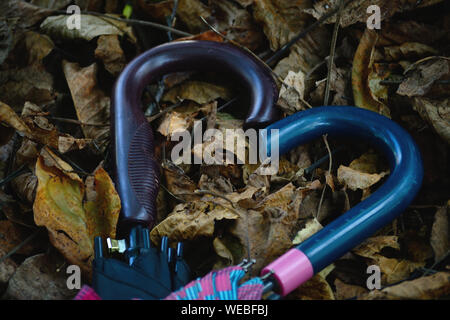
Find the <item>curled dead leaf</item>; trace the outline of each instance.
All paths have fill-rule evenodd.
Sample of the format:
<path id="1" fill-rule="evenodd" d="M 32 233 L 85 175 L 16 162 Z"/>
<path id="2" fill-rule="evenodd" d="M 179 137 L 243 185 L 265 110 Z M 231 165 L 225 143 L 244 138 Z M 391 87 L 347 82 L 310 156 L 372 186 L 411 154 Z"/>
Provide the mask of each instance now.
<path id="1" fill-rule="evenodd" d="M 175 241 L 193 240 L 202 236 L 211 237 L 214 232 L 215 222 L 223 219 L 230 220 L 235 220 L 239 217 L 236 212 L 230 209 L 230 204 L 220 198 L 216 202 L 206 201 L 199 201 L 184 203 L 177 205 L 168 217 L 152 229 L 150 236 L 153 243 L 159 243 L 159 239 L 164 235 Z"/>
<path id="2" fill-rule="evenodd" d="M 443 207 L 439 208 L 435 214 L 434 221 L 432 227 L 430 241 L 432 247 L 434 252 L 434 258 L 435 262 L 439 262 L 449 254 L 450 248 L 449 226 L 448 217 L 448 205 Z"/>
<path id="3" fill-rule="evenodd" d="M 339 182 L 347 186 L 352 190 L 360 189 L 364 190 L 372 186 L 381 180 L 384 176 L 388 174 L 387 172 L 383 172 L 379 174 L 370 174 L 358 171 L 346 166 L 341 165 L 338 169 L 337 177 Z"/>
<path id="4" fill-rule="evenodd" d="M 396 285 L 387 287 L 381 290 L 374 290 L 362 298 L 368 300 L 379 299 L 388 299 L 392 300 L 405 299 L 412 299 L 416 300 L 419 299 L 423 300 L 436 299 L 450 294 L 450 273 L 446 272 L 439 272 L 433 275 L 422 277 L 412 280 L 403 282 Z"/>
<path id="5" fill-rule="evenodd" d="M 90 274 L 92 266 L 94 237 L 98 236 L 114 238 L 118 218 L 120 210 L 120 200 L 112 182 L 107 173 L 100 167 L 94 173 L 94 185 L 96 195 L 95 200 L 85 201 L 86 186 L 76 173 L 73 173 L 71 167 L 50 151 L 46 151 L 54 165 L 47 163 L 43 155 L 39 156 L 36 165 L 36 175 L 38 179 L 38 186 L 35 201 L 33 207 L 35 223 L 39 226 L 44 226 L 48 229 L 50 241 L 66 258 L 69 262 L 80 266 L 82 270 Z"/>
<path id="6" fill-rule="evenodd" d="M 109 127 L 104 125 L 109 124 L 110 114 L 110 99 L 104 92 L 100 90 L 97 84 L 97 66 L 95 63 L 87 67 L 83 68 L 76 63 L 71 63 L 63 60 L 63 69 L 74 103 L 78 119 L 84 124 L 81 127 L 86 138 L 91 139 L 96 139 L 98 145 L 101 145 L 100 149 L 107 146 L 101 143 L 107 140 L 109 132 Z"/>
<path id="7" fill-rule="evenodd" d="M 378 36 L 376 32 L 370 29 L 366 29 L 361 39 L 354 57 L 352 73 L 352 83 L 355 105 L 362 108 L 377 112 L 390 118 L 390 111 L 386 105 L 374 99 L 369 86 L 369 75 L 372 69 L 373 63 L 374 50 L 378 39 Z"/>

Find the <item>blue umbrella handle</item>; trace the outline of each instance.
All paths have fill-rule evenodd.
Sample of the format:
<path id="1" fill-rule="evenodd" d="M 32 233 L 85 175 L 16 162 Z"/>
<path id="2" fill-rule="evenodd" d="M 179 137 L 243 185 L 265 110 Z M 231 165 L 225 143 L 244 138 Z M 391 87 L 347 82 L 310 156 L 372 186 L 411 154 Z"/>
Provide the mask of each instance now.
<path id="1" fill-rule="evenodd" d="M 385 155 L 390 165 L 390 175 L 383 185 L 378 188 L 371 196 L 346 212 L 318 232 L 296 247 L 290 250 L 262 270 L 262 276 L 271 273 L 277 284 L 281 295 L 285 296 L 317 273 L 360 243 L 382 227 L 390 222 L 408 207 L 420 189 L 423 177 L 423 167 L 420 153 L 414 141 L 406 131 L 388 118 L 367 110 L 355 107 L 345 106 L 328 106 L 315 108 L 300 112 L 283 119 L 267 127 L 267 150 L 271 150 L 271 146 L 278 137 L 280 156 L 297 146 L 318 138 L 325 134 L 332 136 L 341 136 L 363 140 L 370 143 Z M 273 129 L 278 130 L 278 135 L 271 134 Z"/>

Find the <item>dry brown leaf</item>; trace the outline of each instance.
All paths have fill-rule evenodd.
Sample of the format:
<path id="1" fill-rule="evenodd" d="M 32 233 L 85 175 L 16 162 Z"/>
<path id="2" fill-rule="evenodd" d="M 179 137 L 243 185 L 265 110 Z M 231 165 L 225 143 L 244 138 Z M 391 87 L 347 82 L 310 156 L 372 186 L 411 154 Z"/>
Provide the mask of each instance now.
<path id="1" fill-rule="evenodd" d="M 330 265 L 314 276 L 301 286 L 290 294 L 287 298 L 303 300 L 335 300 L 335 296 L 331 287 L 325 278 L 331 272 L 334 267 L 333 265 Z"/>
<path id="2" fill-rule="evenodd" d="M 294 37 L 298 32 L 304 28 L 308 20 L 308 15 L 302 12 L 303 9 L 308 7 L 310 1 L 298 0 L 293 1 L 291 0 L 261 0 L 255 2 L 253 7 L 255 20 L 263 25 L 265 35 L 269 40 L 271 49 L 275 51 L 281 47 Z"/>
<path id="3" fill-rule="evenodd" d="M 197 33 L 204 30 L 208 28 L 200 18 L 200 16 L 206 19 L 212 14 L 211 9 L 205 5 L 199 0 L 179 0 L 177 12 L 177 17 L 187 26 L 188 30 L 192 33 Z"/>
<path id="4" fill-rule="evenodd" d="M 30 230 L 22 226 L 16 224 L 8 220 L 0 220 L 0 248 L 8 253 L 10 251 L 17 246 L 23 242 L 30 234 Z M 17 251 L 17 253 L 27 255 L 31 254 L 32 252 L 36 250 L 36 243 L 29 242 Z"/>
<path id="5" fill-rule="evenodd" d="M 367 152 L 362 155 L 358 158 L 352 161 L 349 166 L 352 169 L 362 172 L 372 174 L 376 173 L 381 171 L 380 164 L 381 160 L 378 154 L 373 152 Z"/>
<path id="6" fill-rule="evenodd" d="M 76 139 L 67 134 L 60 133 L 46 118 L 39 114 L 43 114 L 40 107 L 27 101 L 25 104 L 21 118 L 7 105 L 1 102 L 0 103 L 0 120 L 17 130 L 17 131 L 33 141 L 49 146 L 58 150 L 63 153 L 76 149 L 81 150 L 91 141 L 88 139 Z"/>
<path id="7" fill-rule="evenodd" d="M 441 95 L 449 94 L 447 88 L 442 90 L 436 82 L 437 80 L 450 78 L 450 59 L 441 57 L 429 57 L 431 58 L 421 60 L 414 63 L 406 72 L 406 79 L 400 84 L 396 93 L 400 95 L 411 97 L 416 96 L 431 96 L 435 99 Z"/>
<path id="8" fill-rule="evenodd" d="M 231 209 L 230 211 L 231 204 L 220 198 L 213 202 L 207 200 L 203 201 L 198 200 L 193 202 L 178 204 L 169 216 L 159 224 L 153 228 L 150 235 L 153 243 L 159 243 L 161 236 L 166 236 L 175 241 L 193 240 L 203 236 L 212 237 L 214 232 L 215 222 L 223 219 L 230 220 L 236 220 L 239 216 Z"/>
<path id="9" fill-rule="evenodd" d="M 369 291 L 365 288 L 360 286 L 355 285 L 347 284 L 336 278 L 335 283 L 334 281 L 335 288 L 336 286 L 335 296 L 337 300 L 344 300 L 361 297 Z"/>
<path id="10" fill-rule="evenodd" d="M 345 185 L 352 190 L 356 191 L 354 190 L 360 189 L 364 190 L 370 187 L 380 181 L 388 172 L 383 172 L 379 174 L 370 174 L 358 171 L 346 166 L 340 165 L 338 169 L 337 176 L 339 182 Z"/>
<path id="11" fill-rule="evenodd" d="M 172 103 L 177 103 L 180 99 L 185 101 L 185 99 L 197 102 L 199 104 L 203 104 L 208 103 L 217 99 L 221 98 L 225 100 L 229 100 L 232 98 L 230 90 L 224 87 L 214 84 L 206 82 L 200 81 L 191 80 L 182 83 L 182 84 L 171 89 L 163 96 L 162 101 L 168 101 Z"/>
<path id="12" fill-rule="evenodd" d="M 387 247 L 390 247 L 399 250 L 400 246 L 398 242 L 398 237 L 394 236 L 378 236 L 367 239 L 363 244 L 352 250 L 355 254 L 369 259 L 371 264 L 379 265 L 382 275 L 381 280 L 383 284 L 391 284 L 406 279 L 412 272 L 421 267 L 425 266 L 425 262 L 415 262 L 404 259 L 388 258 L 382 255 L 381 254 L 381 250 Z"/>
<path id="13" fill-rule="evenodd" d="M 364 0 L 360 1 L 354 1 L 349 3 L 343 10 L 339 26 L 346 27 L 359 22 L 365 23 L 370 15 L 366 11 L 369 6 L 376 5 L 380 7 L 381 19 L 382 21 L 392 16 L 396 13 L 432 5 L 440 2 L 443 0 L 426 0 L 422 1 L 416 5 L 416 2 L 405 1 L 401 0 Z M 306 9 L 305 12 L 312 14 L 314 18 L 318 19 L 332 8 L 335 8 L 338 4 L 340 0 L 323 0 L 319 1 L 315 1 L 312 9 Z M 336 14 L 334 16 L 326 20 L 326 23 L 335 23 L 336 19 Z"/>
<path id="14" fill-rule="evenodd" d="M 257 26 L 249 12 L 232 2 L 219 0 L 209 0 L 209 5 L 214 14 L 208 18 L 209 22 L 220 32 L 225 33 L 228 39 L 235 41 L 244 47 L 250 50 L 255 51 L 263 44 L 264 36 L 259 27 Z"/>
<path id="15" fill-rule="evenodd" d="M 232 254 L 228 248 L 226 246 L 221 240 L 220 238 L 216 237 L 213 241 L 213 246 L 216 253 L 220 258 L 225 260 L 225 265 L 229 266 L 234 264 L 234 259 Z M 213 268 L 216 269 L 216 266 Z"/>
<path id="16" fill-rule="evenodd" d="M 378 36 L 376 32 L 370 29 L 366 29 L 361 39 L 353 60 L 352 79 L 352 83 L 355 105 L 362 108 L 377 112 L 390 118 L 390 110 L 386 105 L 374 99 L 369 86 L 369 75 L 371 72 L 373 64 L 374 49 L 378 39 Z"/>
<path id="17" fill-rule="evenodd" d="M 298 216 L 295 210 L 291 210 L 289 206 L 292 201 L 294 193 L 295 187 L 290 183 L 278 191 L 269 195 L 257 204 L 257 211 L 251 209 L 244 213 L 229 230 L 230 234 L 238 238 L 243 249 L 243 256 L 236 257 L 237 260 L 250 257 L 256 259 L 256 263 L 250 272 L 255 275 L 260 269 L 288 250 L 292 245 L 292 240 L 297 231 L 297 224 Z"/>
<path id="18" fill-rule="evenodd" d="M 443 100 L 433 100 L 426 98 L 419 97 L 415 97 L 412 102 L 414 108 L 426 122 L 430 124 L 437 134 L 443 138 L 443 140 L 450 144 L 450 97 Z"/>
<path id="19" fill-rule="evenodd" d="M 416 42 L 405 42 L 398 46 L 387 46 L 383 47 L 385 59 L 388 61 L 413 60 L 417 60 L 431 55 L 439 54 L 437 50 L 425 44 Z"/>
<path id="20" fill-rule="evenodd" d="M 29 300 L 65 300 L 73 298 L 76 293 L 74 290 L 70 290 L 67 286 L 67 275 L 64 268 L 59 268 L 63 263 L 62 259 L 55 258 L 48 254 L 39 254 L 28 258 L 18 267 L 14 275 L 9 281 L 7 290 L 4 297 L 8 299 Z"/>
<path id="21" fill-rule="evenodd" d="M 102 60 L 106 70 L 114 76 L 118 76 L 125 67 L 127 63 L 126 58 L 124 52 L 121 47 L 119 39 L 117 35 L 103 35 L 98 38 L 97 43 L 97 47 L 95 51 L 95 55 L 98 59 Z"/>
<path id="22" fill-rule="evenodd" d="M 93 242 L 95 236 L 109 237 L 114 238 L 120 207 L 120 200 L 114 188 L 113 182 L 103 168 L 98 168 L 94 173 L 96 199 L 85 201 L 86 186 L 76 173 L 72 173 L 72 168 L 49 150 L 45 150 L 47 162 L 41 152 L 36 165 L 36 173 L 39 183 L 33 208 L 35 221 L 38 226 L 45 226 L 48 230 L 51 243 L 63 254 L 70 263 L 78 265 L 87 273 L 91 273 L 93 254 Z"/>
<path id="23" fill-rule="evenodd" d="M 398 236 L 377 236 L 369 238 L 360 245 L 351 251 L 360 256 L 368 258 L 373 258 L 375 255 L 379 254 L 382 249 L 389 247 L 399 250 L 400 246 L 398 242 Z"/>
<path id="24" fill-rule="evenodd" d="M 185 114 L 174 111 L 166 113 L 163 118 L 157 130 L 160 133 L 165 136 L 170 137 L 176 132 L 183 132 L 188 130 L 192 125 L 194 120 L 189 114 Z M 174 161 L 177 162 L 179 161 Z"/>
<path id="25" fill-rule="evenodd" d="M 83 123 L 82 127 L 85 137 L 91 139 L 103 140 L 108 139 L 109 127 L 101 126 L 97 124 L 108 124 L 110 117 L 110 99 L 105 93 L 100 90 L 97 84 L 97 66 L 95 63 L 87 67 L 83 68 L 76 63 L 71 63 L 63 60 L 63 69 L 74 103 L 78 119 Z M 90 125 L 83 125 L 85 124 L 92 124 Z"/>
<path id="26" fill-rule="evenodd" d="M 75 28 L 71 29 L 67 28 L 69 15 L 63 15 L 51 16 L 47 18 L 41 23 L 40 28 L 43 32 L 55 39 L 70 40 L 77 40 L 81 39 L 89 41 L 102 35 L 118 35 L 120 36 L 127 35 L 131 41 L 136 42 L 136 39 L 130 26 L 125 22 L 110 19 L 106 16 L 99 17 L 86 14 L 80 14 L 80 28 Z"/>
<path id="27" fill-rule="evenodd" d="M 17 268 L 17 265 L 12 259 L 8 258 L 1 262 L 0 263 L 0 289 L 3 290 L 3 287 L 8 284 L 9 281 L 14 274 Z M 0 249 L 0 257 L 6 256 L 7 252 L 2 249 Z"/>
<path id="28" fill-rule="evenodd" d="M 162 166 L 164 175 L 169 192 L 178 197 L 182 199 L 187 201 L 191 201 L 195 200 L 199 198 L 199 197 L 193 193 L 197 189 L 197 185 L 186 175 L 182 169 L 171 162 L 165 161 Z"/>
<path id="29" fill-rule="evenodd" d="M 434 252 L 434 258 L 435 262 L 439 262 L 448 255 L 450 248 L 449 228 L 448 215 L 448 206 L 440 207 L 435 214 L 434 220 L 431 232 L 430 242 Z"/>
<path id="30" fill-rule="evenodd" d="M 305 108 L 303 101 L 305 89 L 305 74 L 301 71 L 297 72 L 289 71 L 280 90 L 278 104 L 283 110 L 285 113 L 292 114 L 298 111 L 304 110 Z"/>
<path id="31" fill-rule="evenodd" d="M 408 281 L 405 281 L 399 284 L 385 288 L 381 290 L 375 290 L 367 294 L 363 299 L 371 300 L 376 299 L 388 299 L 392 300 L 403 299 L 412 299 L 416 300 L 418 299 L 425 300 L 436 299 L 450 295 L 450 273 L 446 272 L 439 272 L 434 275 L 423 277 Z"/>

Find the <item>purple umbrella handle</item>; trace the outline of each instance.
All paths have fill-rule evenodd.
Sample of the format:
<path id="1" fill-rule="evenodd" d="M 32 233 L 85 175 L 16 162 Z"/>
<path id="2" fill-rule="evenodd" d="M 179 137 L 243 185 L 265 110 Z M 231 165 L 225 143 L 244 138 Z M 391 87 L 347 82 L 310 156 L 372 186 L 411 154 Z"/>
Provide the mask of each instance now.
<path id="1" fill-rule="evenodd" d="M 116 82 L 112 98 L 112 129 L 116 187 L 122 202 L 122 213 L 119 229 L 126 230 L 138 223 L 150 228 L 154 223 L 156 211 L 155 203 L 159 187 L 160 169 L 154 155 L 154 144 L 152 130 L 142 111 L 141 97 L 145 86 L 165 75 L 170 73 L 196 70 L 201 71 L 216 71 L 233 75 L 243 86 L 245 91 L 250 93 L 251 102 L 248 115 L 245 121 L 245 127 L 262 128 L 275 121 L 279 115 L 274 105 L 278 97 L 278 90 L 270 70 L 250 54 L 233 45 L 222 43 L 206 41 L 187 41 L 166 44 L 154 48 L 144 53 L 132 61 L 125 69 Z"/>

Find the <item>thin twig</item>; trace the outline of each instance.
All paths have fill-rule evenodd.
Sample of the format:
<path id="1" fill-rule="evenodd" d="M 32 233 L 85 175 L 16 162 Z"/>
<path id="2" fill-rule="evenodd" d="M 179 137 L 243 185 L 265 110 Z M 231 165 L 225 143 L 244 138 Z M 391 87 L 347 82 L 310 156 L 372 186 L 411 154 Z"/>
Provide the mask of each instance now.
<path id="1" fill-rule="evenodd" d="M 322 136 L 328 152 L 329 156 L 329 165 L 328 170 L 329 174 L 331 174 L 332 166 L 332 153 L 328 143 L 327 136 L 328 135 L 324 135 Z M 317 212 L 316 217 L 316 218 L 319 222 L 319 218 L 321 211 L 322 205 L 327 184 L 325 182 L 325 184 L 322 190 L 321 197 L 319 203 Z"/>
<path id="2" fill-rule="evenodd" d="M 152 122 L 157 119 L 161 117 L 163 115 L 175 109 L 181 105 L 181 101 L 179 102 L 174 104 L 168 107 L 155 115 L 148 117 L 147 118 L 148 122 Z"/>
<path id="3" fill-rule="evenodd" d="M 334 59 L 336 47 L 338 32 L 340 24 L 341 17 L 344 0 L 340 0 L 338 8 L 338 14 L 337 12 L 336 22 L 334 26 L 334 29 L 332 37 L 330 52 L 328 63 L 328 69 L 326 85 L 324 99 L 324 106 L 327 106 L 329 102 L 330 89 L 331 85 L 331 76 L 332 70 L 334 63 Z"/>
<path id="4" fill-rule="evenodd" d="M 83 126 L 94 126 L 107 127 L 111 124 L 92 123 L 86 123 L 78 120 L 72 119 L 64 118 L 49 116 L 48 115 L 48 119 L 57 121 L 62 122 L 75 124 Z"/>
<path id="5" fill-rule="evenodd" d="M 7 183 L 14 179 L 26 171 L 26 167 L 27 166 L 23 165 L 16 170 L 0 181 L 0 187 L 1 187 Z"/>

